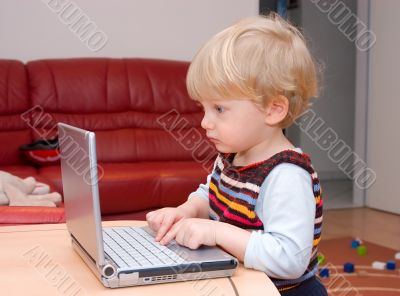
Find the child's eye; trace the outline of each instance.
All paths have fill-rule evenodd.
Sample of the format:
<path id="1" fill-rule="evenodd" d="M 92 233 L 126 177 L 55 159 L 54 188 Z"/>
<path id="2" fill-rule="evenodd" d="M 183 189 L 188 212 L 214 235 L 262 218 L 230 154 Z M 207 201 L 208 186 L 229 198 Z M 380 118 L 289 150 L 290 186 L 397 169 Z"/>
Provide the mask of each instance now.
<path id="1" fill-rule="evenodd" d="M 223 107 L 219 105 L 215 105 L 214 107 L 217 112 L 219 113 L 223 113 L 224 111 L 224 107 Z"/>

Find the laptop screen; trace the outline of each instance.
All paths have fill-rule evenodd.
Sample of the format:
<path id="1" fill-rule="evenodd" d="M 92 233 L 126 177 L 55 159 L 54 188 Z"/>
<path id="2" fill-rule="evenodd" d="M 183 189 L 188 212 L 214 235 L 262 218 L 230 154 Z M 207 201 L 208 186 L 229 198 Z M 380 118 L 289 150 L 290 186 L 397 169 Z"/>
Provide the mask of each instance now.
<path id="1" fill-rule="evenodd" d="M 89 254 L 95 260 L 98 265 L 105 265 L 104 254 L 98 187 L 97 167 L 95 137 L 95 133 L 64 124 L 59 122 L 58 126 L 59 134 L 59 142 L 61 161 L 61 168 L 65 210 L 67 227 L 70 233 Z"/>

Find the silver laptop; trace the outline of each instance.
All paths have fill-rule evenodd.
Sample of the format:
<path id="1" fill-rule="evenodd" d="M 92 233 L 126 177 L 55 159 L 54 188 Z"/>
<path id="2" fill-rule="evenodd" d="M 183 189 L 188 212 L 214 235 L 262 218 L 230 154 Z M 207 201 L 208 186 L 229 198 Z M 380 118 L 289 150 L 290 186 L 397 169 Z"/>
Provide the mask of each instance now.
<path id="1" fill-rule="evenodd" d="M 153 231 L 148 227 L 121 227 L 103 228 L 101 222 L 101 214 L 98 187 L 98 172 L 96 154 L 95 133 L 61 123 L 58 124 L 63 189 L 67 227 L 71 236 L 73 249 L 80 255 L 104 286 L 112 288 L 211 278 L 232 276 L 238 264 L 237 259 L 219 248 L 203 246 L 196 250 L 180 246 L 174 241 L 164 246 L 155 241 Z"/>

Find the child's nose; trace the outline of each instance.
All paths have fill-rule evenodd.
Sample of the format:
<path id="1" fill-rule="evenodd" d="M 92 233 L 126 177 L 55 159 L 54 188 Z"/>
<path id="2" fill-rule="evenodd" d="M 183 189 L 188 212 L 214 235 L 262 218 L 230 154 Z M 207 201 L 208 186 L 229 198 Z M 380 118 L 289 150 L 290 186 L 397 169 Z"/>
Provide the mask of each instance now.
<path id="1" fill-rule="evenodd" d="M 207 115 L 204 115 L 204 116 L 201 122 L 201 127 L 204 129 L 208 130 L 213 128 L 214 126 L 214 125 L 210 119 Z"/>

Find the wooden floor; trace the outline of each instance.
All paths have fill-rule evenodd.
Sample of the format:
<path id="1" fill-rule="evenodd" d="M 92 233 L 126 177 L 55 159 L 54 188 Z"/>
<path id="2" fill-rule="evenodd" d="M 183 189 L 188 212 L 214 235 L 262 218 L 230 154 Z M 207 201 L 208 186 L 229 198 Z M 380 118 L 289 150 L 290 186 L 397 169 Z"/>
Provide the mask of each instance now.
<path id="1" fill-rule="evenodd" d="M 353 208 L 355 209 L 332 210 L 328 210 L 324 211 L 324 217 L 322 239 L 336 238 L 346 236 L 356 237 L 384 246 L 400 251 L 400 215 L 392 214 L 367 208 Z"/>

